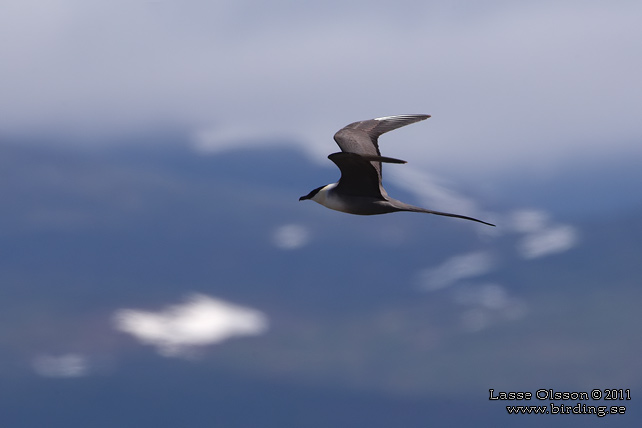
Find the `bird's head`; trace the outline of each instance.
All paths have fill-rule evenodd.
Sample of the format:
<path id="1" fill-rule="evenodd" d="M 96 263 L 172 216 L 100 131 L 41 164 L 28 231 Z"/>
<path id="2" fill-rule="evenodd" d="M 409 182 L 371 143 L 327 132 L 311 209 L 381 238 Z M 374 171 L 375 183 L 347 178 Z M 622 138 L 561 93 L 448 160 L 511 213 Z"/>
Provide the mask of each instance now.
<path id="1" fill-rule="evenodd" d="M 317 188 L 316 188 L 310 192 L 306 195 L 299 198 L 299 202 L 300 201 L 311 199 L 315 199 L 314 198 L 322 188 L 326 187 L 325 186 L 321 186 Z"/>

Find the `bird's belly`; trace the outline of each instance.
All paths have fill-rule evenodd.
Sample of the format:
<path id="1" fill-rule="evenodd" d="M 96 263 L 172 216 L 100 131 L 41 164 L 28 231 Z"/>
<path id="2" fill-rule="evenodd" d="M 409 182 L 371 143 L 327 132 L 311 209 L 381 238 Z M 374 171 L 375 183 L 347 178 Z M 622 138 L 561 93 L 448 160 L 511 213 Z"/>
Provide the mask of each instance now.
<path id="1" fill-rule="evenodd" d="M 367 197 L 360 197 L 354 196 L 347 200 L 332 195 L 331 197 L 327 197 L 322 204 L 326 207 L 334 210 L 346 213 L 358 215 L 372 215 L 388 213 L 394 211 L 385 201 Z"/>
<path id="2" fill-rule="evenodd" d="M 353 213 L 350 204 L 345 201 L 341 198 L 336 196 L 337 195 L 328 194 L 320 204 L 326 207 L 337 211 L 349 213 Z"/>

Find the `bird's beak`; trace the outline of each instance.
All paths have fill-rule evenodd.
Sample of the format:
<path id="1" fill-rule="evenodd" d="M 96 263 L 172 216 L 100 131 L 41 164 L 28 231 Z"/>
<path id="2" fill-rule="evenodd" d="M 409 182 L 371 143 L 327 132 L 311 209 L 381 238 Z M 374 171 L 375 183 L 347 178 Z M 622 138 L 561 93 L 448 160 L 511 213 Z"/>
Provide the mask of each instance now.
<path id="1" fill-rule="evenodd" d="M 299 199 L 299 201 L 306 200 L 307 199 L 306 196 L 301 196 Z"/>

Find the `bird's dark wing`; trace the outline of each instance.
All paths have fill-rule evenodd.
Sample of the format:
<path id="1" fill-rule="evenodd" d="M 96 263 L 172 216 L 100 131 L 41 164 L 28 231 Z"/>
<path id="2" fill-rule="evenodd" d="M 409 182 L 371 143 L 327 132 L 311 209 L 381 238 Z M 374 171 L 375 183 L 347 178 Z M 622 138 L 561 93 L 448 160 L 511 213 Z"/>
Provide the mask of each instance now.
<path id="1" fill-rule="evenodd" d="M 334 139 L 342 151 L 368 156 L 379 156 L 381 155 L 378 145 L 378 137 L 384 133 L 419 121 L 427 119 L 431 115 L 397 115 L 356 122 L 350 124 L 340 130 L 334 135 Z M 373 162 L 373 165 L 381 179 L 381 162 Z"/>
<path id="2" fill-rule="evenodd" d="M 386 157 L 367 155 L 363 156 L 358 154 L 346 152 L 338 152 L 329 155 L 328 158 L 338 166 L 341 172 L 341 177 L 337 185 L 336 190 L 347 195 L 379 198 L 383 198 L 381 185 L 378 173 L 373 164 L 374 162 L 401 163 L 406 162 L 398 159 Z"/>
<path id="3" fill-rule="evenodd" d="M 421 115 L 401 115 L 384 117 L 351 123 L 340 130 L 334 135 L 334 139 L 342 151 L 355 153 L 365 155 L 380 155 L 378 144 L 378 137 L 383 134 L 392 130 L 429 118 L 431 116 L 423 114 Z"/>

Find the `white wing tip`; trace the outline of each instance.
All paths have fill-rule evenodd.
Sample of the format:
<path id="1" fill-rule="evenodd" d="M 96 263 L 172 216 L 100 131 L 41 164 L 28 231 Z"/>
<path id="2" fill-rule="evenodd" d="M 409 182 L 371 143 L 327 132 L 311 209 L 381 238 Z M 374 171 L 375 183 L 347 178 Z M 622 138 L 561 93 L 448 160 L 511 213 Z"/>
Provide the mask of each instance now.
<path id="1" fill-rule="evenodd" d="M 429 118 L 430 116 L 431 115 L 423 114 L 409 114 L 411 115 L 405 114 L 407 115 L 400 115 L 386 116 L 373 119 L 378 121 L 393 120 L 404 119 L 415 118 L 420 119 L 420 120 Z"/>

